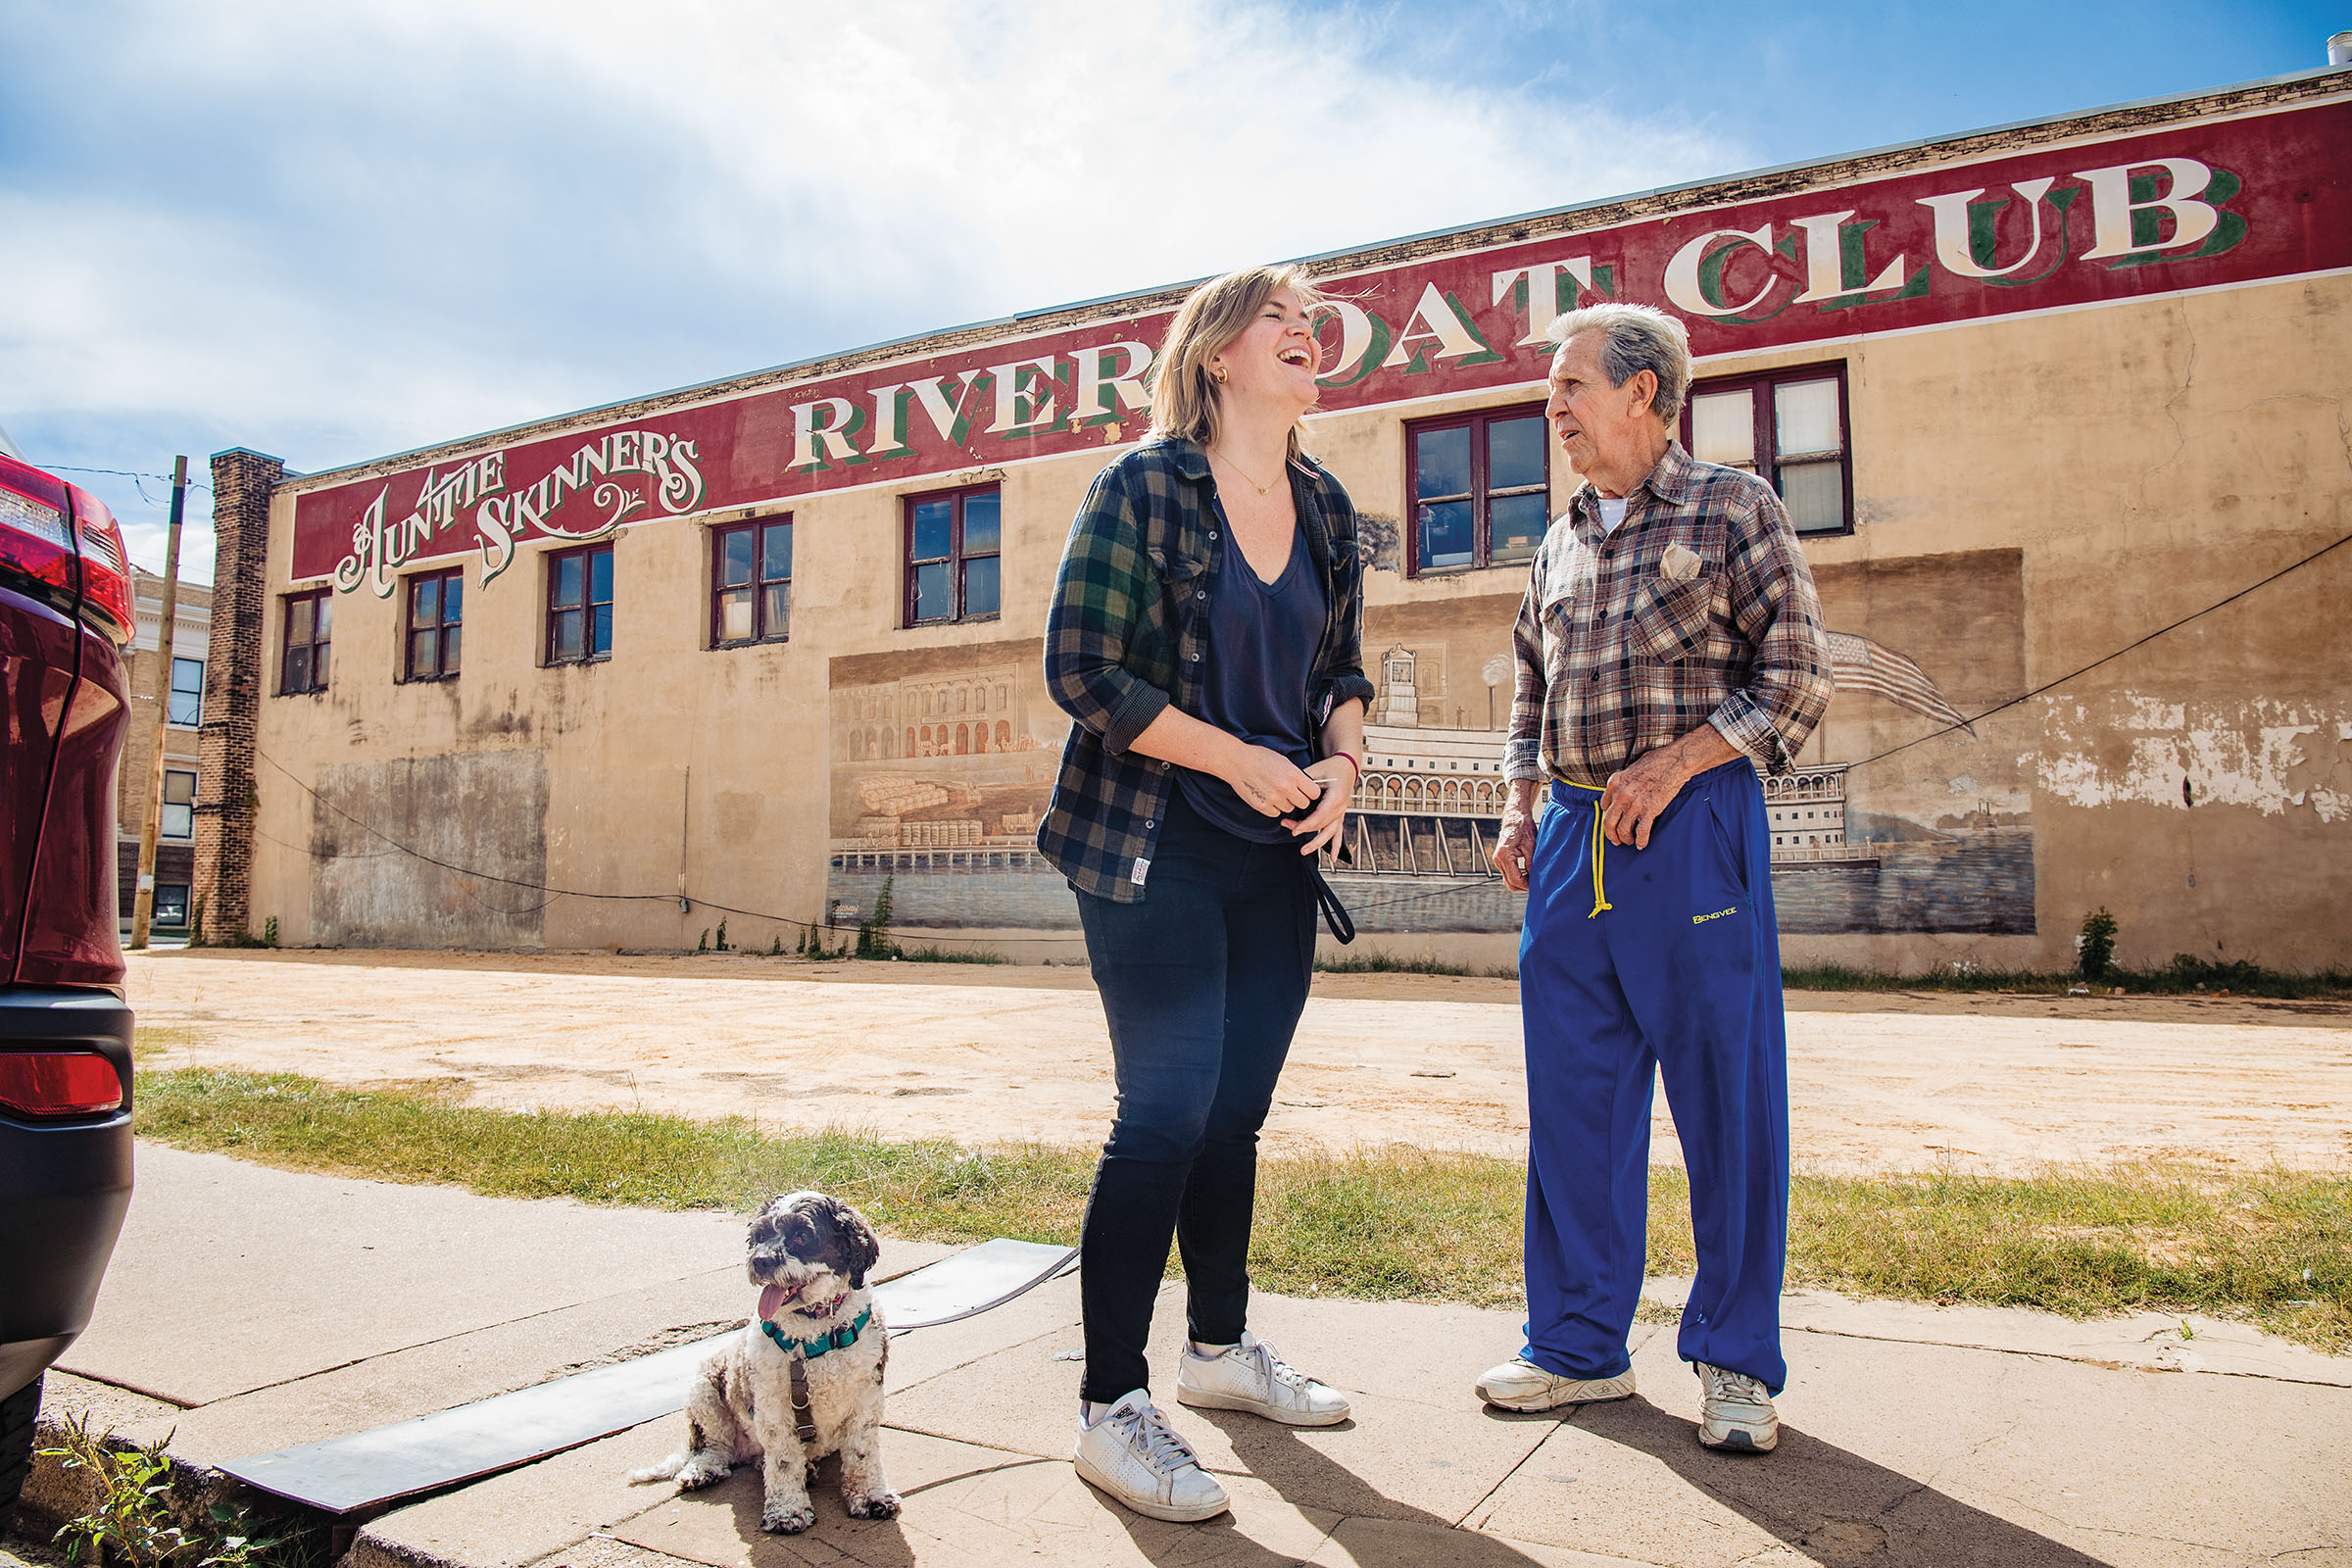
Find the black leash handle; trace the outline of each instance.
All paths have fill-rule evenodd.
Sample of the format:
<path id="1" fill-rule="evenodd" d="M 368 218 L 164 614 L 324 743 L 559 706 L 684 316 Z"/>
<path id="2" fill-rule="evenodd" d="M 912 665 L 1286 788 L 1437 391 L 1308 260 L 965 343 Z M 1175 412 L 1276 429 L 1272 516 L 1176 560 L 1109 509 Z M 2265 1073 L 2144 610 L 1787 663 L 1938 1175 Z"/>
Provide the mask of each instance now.
<path id="1" fill-rule="evenodd" d="M 1333 938 L 1343 945 L 1351 944 L 1356 935 L 1356 929 L 1349 912 L 1326 880 L 1318 858 L 1309 858 L 1309 868 L 1316 901 L 1324 920 Z"/>

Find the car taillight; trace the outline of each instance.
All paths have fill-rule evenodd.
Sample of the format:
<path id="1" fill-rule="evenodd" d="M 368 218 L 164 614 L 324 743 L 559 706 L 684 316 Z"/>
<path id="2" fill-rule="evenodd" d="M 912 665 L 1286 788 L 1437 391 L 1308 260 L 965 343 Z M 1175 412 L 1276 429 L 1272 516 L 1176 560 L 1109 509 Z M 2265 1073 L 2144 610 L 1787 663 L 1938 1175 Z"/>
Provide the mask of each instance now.
<path id="1" fill-rule="evenodd" d="M 87 1115 L 119 1109 L 123 1099 L 115 1065 L 104 1056 L 90 1053 L 0 1053 L 0 1109 L 28 1117 L 54 1117 Z"/>
<path id="2" fill-rule="evenodd" d="M 111 636 L 120 645 L 128 645 L 135 627 L 132 584 L 119 527 L 104 504 L 78 486 L 67 485 L 73 504 L 74 525 L 80 540 L 83 571 L 81 616 Z"/>
<path id="3" fill-rule="evenodd" d="M 62 611 L 72 612 L 76 596 L 75 554 L 72 529 L 72 504 L 64 484 L 40 470 L 0 454 L 0 575 Z"/>

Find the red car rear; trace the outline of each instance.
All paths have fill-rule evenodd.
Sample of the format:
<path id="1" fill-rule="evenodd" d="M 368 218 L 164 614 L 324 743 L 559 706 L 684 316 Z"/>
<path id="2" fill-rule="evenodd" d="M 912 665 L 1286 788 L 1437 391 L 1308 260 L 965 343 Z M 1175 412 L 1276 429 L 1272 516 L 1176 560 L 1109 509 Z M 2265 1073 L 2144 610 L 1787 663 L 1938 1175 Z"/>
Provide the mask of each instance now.
<path id="1" fill-rule="evenodd" d="M 12 1509 L 24 1475 L 43 1373 L 86 1324 L 131 1193 L 131 1014 L 122 996 L 124 968 L 117 932 L 115 786 L 128 710 L 123 655 L 135 621 L 122 536 L 106 508 L 81 489 L 0 453 L 0 1522 Z"/>

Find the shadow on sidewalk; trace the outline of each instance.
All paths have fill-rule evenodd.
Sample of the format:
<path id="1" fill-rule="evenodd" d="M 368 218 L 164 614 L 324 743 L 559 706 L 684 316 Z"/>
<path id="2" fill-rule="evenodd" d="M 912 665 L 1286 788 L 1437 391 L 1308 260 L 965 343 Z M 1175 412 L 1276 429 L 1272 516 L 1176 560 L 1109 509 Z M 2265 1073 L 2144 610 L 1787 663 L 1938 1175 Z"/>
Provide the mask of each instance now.
<path id="1" fill-rule="evenodd" d="M 1447 1532 L 1442 1548 L 1444 1568 L 1540 1568 L 1538 1562 L 1502 1540 L 1456 1528 L 1454 1520 L 1394 1499 L 1299 1438 L 1299 1430 L 1240 1412 L 1193 1408 L 1189 1414 L 1216 1425 L 1227 1437 L 1248 1473 L 1296 1507 L 1340 1514 L 1348 1539 L 1343 1543 L 1355 1568 L 1431 1568 L 1433 1541 L 1424 1531 Z M 1210 1561 L 1218 1568 L 1258 1563 L 1293 1563 L 1298 1559 L 1256 1548 L 1256 1553 L 1220 1556 L 1195 1551 L 1184 1553 L 1184 1562 Z M 1146 1533 L 1137 1526 L 1151 1524 L 1119 1508 L 1137 1545 L 1151 1555 Z M 1384 1525 L 1407 1527 L 1390 1534 L 1378 1528 Z M 1352 1422 L 1322 1431 L 1348 1431 Z"/>
<path id="2" fill-rule="evenodd" d="M 1780 1445 L 1772 1455 L 1731 1455 L 1704 1448 L 1697 1443 L 1695 1422 L 1666 1413 L 1640 1397 L 1579 1409 L 1574 1428 L 1656 1458 L 1684 1482 L 1739 1513 L 1825 1568 L 1864 1564 L 1916 1564 L 1923 1568 L 2109 1568 L 2109 1564 L 2009 1521 L 1959 1501 L 1921 1482 L 1783 1425 Z"/>

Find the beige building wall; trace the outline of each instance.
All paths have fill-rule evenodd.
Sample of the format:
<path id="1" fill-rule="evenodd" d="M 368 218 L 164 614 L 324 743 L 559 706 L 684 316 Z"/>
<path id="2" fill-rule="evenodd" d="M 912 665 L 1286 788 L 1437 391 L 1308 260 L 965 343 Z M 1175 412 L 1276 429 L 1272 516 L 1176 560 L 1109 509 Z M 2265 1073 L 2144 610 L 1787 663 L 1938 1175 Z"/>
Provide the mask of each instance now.
<path id="1" fill-rule="evenodd" d="M 790 643 L 708 650 L 709 523 L 739 515 L 646 522 L 617 536 L 612 659 L 593 666 L 540 667 L 543 589 L 534 556 L 485 589 L 469 561 L 464 675 L 453 682 L 399 683 L 399 600 L 338 596 L 329 690 L 263 702 L 255 916 L 278 915 L 285 942 L 426 941 L 450 929 L 483 945 L 691 947 L 731 907 L 809 922 L 825 914 L 830 661 L 1018 645 L 1033 661 L 1065 527 L 1106 451 L 955 476 L 956 483 L 1002 474 L 1005 524 L 1003 615 L 975 624 L 901 629 L 901 497 L 939 482 L 822 495 L 798 505 Z M 2338 276 L 1979 323 L 1703 365 L 1702 376 L 1842 359 L 1847 368 L 1857 509 L 1854 534 L 1807 542 L 1831 622 L 1947 601 L 1958 583 L 2011 574 L 1979 621 L 1896 614 L 1895 634 L 1967 713 L 2058 679 L 2343 535 L 2351 479 L 2335 383 L 2352 357 L 2352 282 Z M 1912 969 L 1947 961 L 2060 966 L 2090 908 L 2116 912 L 2126 962 L 2161 962 L 2177 951 L 2302 968 L 2343 964 L 2352 722 L 2342 565 L 2328 560 L 1977 725 L 1875 762 L 1856 793 L 1929 816 L 1983 811 L 2032 823 L 2035 935 L 1880 933 L 1788 938 L 1788 956 Z M 1443 622 L 1477 663 L 1505 645 L 1523 567 L 1426 578 L 1370 572 L 1366 662 L 1379 658 L 1383 626 Z M 1403 418 L 1525 401 L 1534 388 L 1315 419 L 1312 443 L 1368 514 L 1402 514 Z M 1928 735 L 1934 723 L 1887 704 L 1840 694 L 1806 760 L 1869 758 Z M 367 858 L 392 853 L 352 817 L 448 863 L 608 899 L 556 896 L 414 864 L 415 875 L 385 879 Z M 1384 946 L 1508 962 L 1509 937 L 1437 932 L 1379 939 Z M 322 922 L 313 908 L 352 871 L 374 881 L 380 901 Z M 795 945 L 799 932 L 744 913 L 725 916 L 735 946 Z M 273 511 L 274 582 L 284 583 L 292 493 Z M 1077 950 L 1004 930 L 1008 953 L 1039 957 Z M 349 789 L 352 773 L 397 761 L 404 784 Z M 1555 511 L 1576 480 L 1555 466 Z"/>
<path id="2" fill-rule="evenodd" d="M 160 653 L 163 578 L 133 566 L 136 634 L 124 660 L 131 700 L 117 786 L 119 893 L 122 927 L 128 931 L 136 889 L 137 854 L 153 791 L 152 726 Z M 207 586 L 181 582 L 176 587 L 172 656 L 203 666 L 208 657 L 211 594 Z M 185 827 L 185 832 L 159 832 L 157 873 L 159 889 L 175 896 L 183 910 L 192 877 L 193 810 L 166 812 L 168 828 Z M 163 742 L 168 772 L 197 775 L 197 789 L 202 786 L 196 724 L 166 723 Z M 158 922 L 157 929 L 168 936 L 182 928 L 177 923 Z"/>

